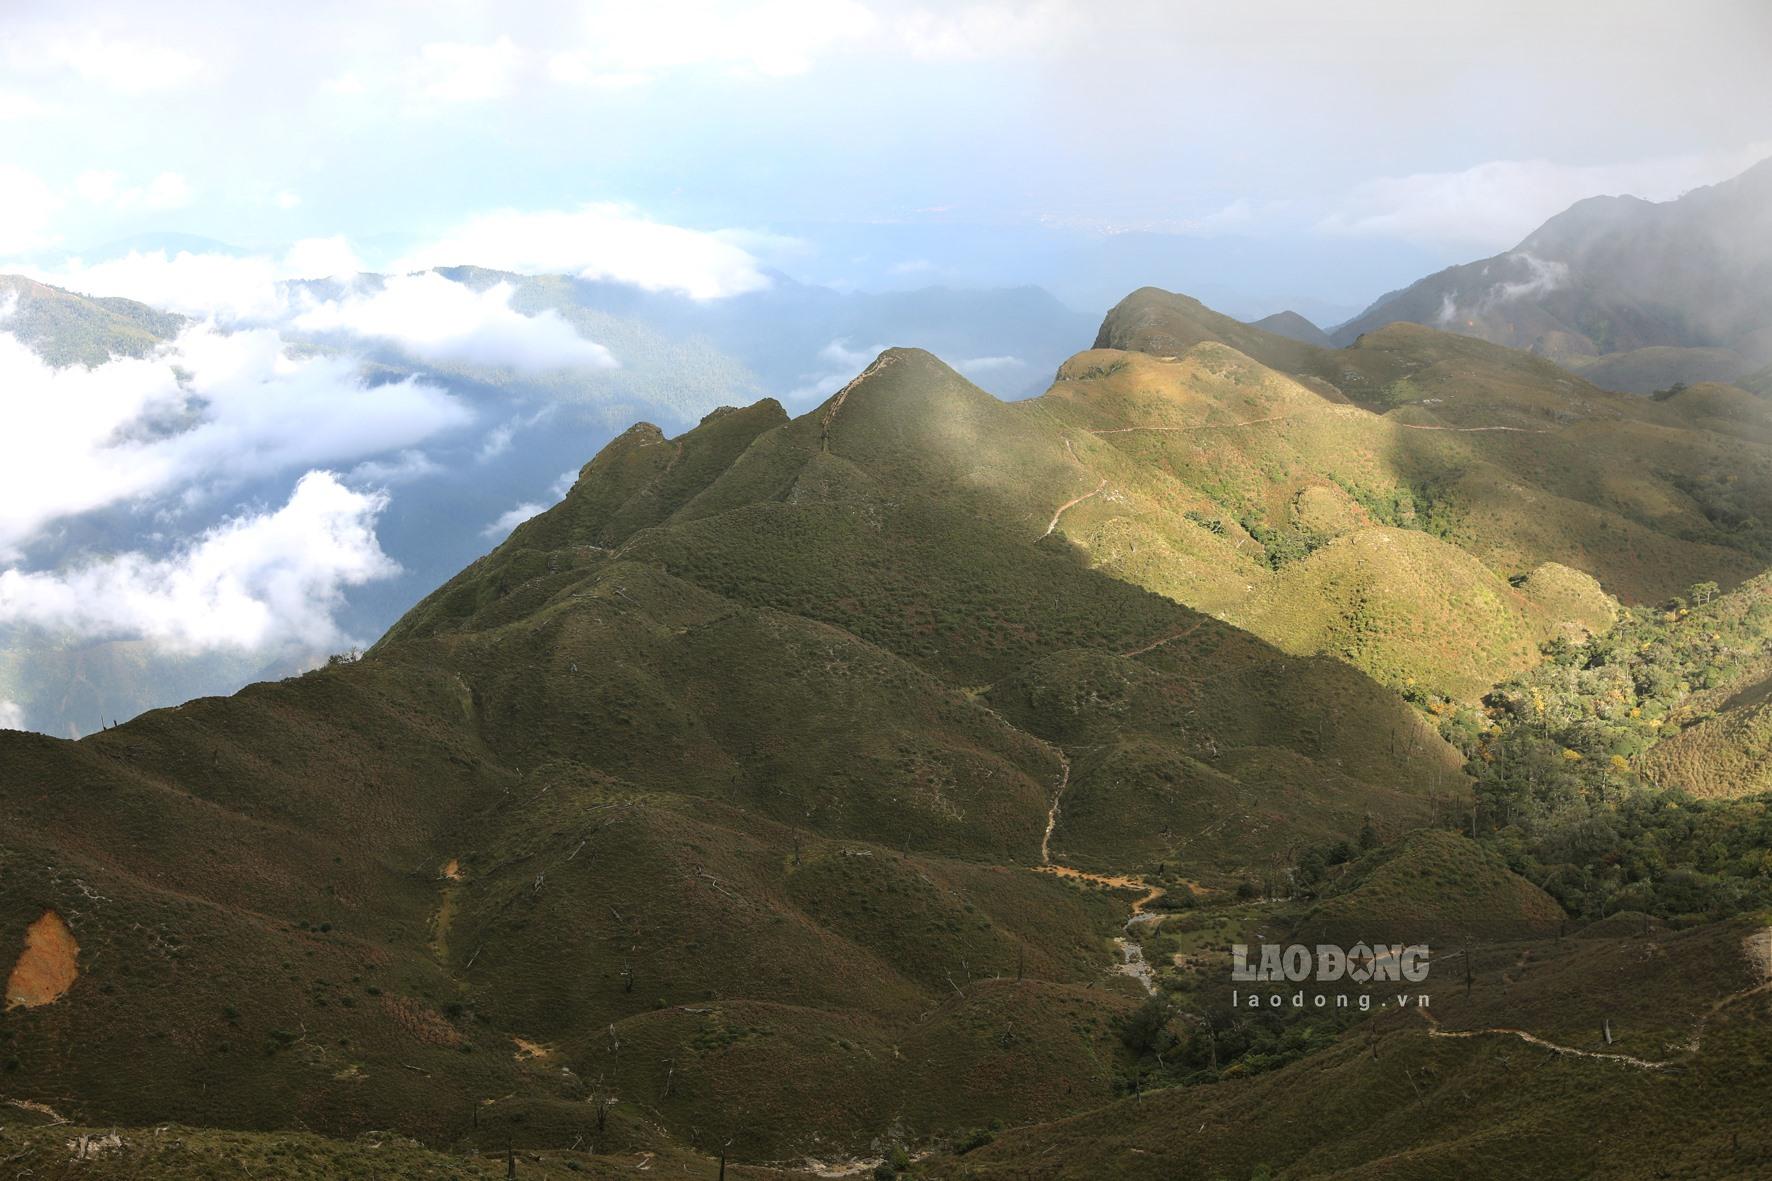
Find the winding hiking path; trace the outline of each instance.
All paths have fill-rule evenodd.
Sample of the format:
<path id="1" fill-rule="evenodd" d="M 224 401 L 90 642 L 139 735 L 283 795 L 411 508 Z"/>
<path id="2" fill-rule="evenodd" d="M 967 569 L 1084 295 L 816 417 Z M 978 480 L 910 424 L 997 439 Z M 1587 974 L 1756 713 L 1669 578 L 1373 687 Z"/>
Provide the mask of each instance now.
<path id="1" fill-rule="evenodd" d="M 1749 959 L 1768 977 L 1760 983 L 1724 996 L 1711 1005 L 1697 1020 L 1691 1038 L 1680 1055 L 1664 1060 L 1649 1060 L 1621 1053 L 1584 1050 L 1555 1043 L 1516 1027 L 1488 1027 L 1469 1030 L 1444 1030 L 1427 1006 L 1416 1009 L 1428 1023 L 1430 1037 L 1471 1038 L 1493 1035 L 1510 1036 L 1560 1055 L 1617 1062 L 1642 1070 L 1666 1070 L 1689 1062 L 1699 1055 L 1707 1026 L 1721 1012 L 1744 1000 L 1772 992 L 1772 963 L 1765 958 L 1772 953 L 1772 928 L 1766 928 L 1749 936 L 1743 943 Z"/>
<path id="2" fill-rule="evenodd" d="M 1489 1027 L 1470 1030 L 1444 1030 L 1428 1008 L 1418 1007 L 1418 1011 L 1428 1023 L 1430 1036 L 1446 1038 L 1473 1038 L 1491 1035 L 1513 1036 L 1525 1042 L 1561 1055 L 1621 1062 L 1639 1069 L 1658 1070 L 1675 1064 L 1679 1059 L 1656 1062 L 1624 1054 L 1583 1050 L 1558 1044 L 1539 1037 L 1525 1030 L 1514 1027 Z"/>
<path id="3" fill-rule="evenodd" d="M 1555 428 L 1529 428 L 1500 425 L 1465 427 L 1442 425 L 1434 425 L 1393 422 L 1395 426 L 1406 429 L 1470 433 L 1485 432 L 1507 432 L 1539 434 L 1544 433 L 1554 433 Z"/>
<path id="4" fill-rule="evenodd" d="M 1183 639 L 1191 635 L 1204 625 L 1207 620 L 1201 619 L 1183 630 L 1164 636 L 1143 646 L 1120 653 L 1121 658 L 1132 658 L 1145 654 L 1175 641 Z"/>
<path id="5" fill-rule="evenodd" d="M 1066 502 L 1055 511 L 1041 539 L 1050 536 L 1056 528 L 1063 514 L 1071 508 L 1083 502 L 1100 493 L 1107 486 L 1108 480 L 1104 477 L 1094 490 Z"/>
<path id="6" fill-rule="evenodd" d="M 896 354 L 883 353 L 865 369 L 837 392 L 821 421 L 820 450 L 830 451 L 830 430 L 847 397 L 852 390 L 872 376 L 884 370 L 897 360 Z"/>
<path id="7" fill-rule="evenodd" d="M 1287 415 L 1274 415 L 1266 417 L 1231 423 L 1185 425 L 1159 425 L 1137 426 L 1091 430 L 1088 433 L 1098 436 L 1138 432 L 1190 432 L 1219 429 L 1234 429 L 1274 422 L 1284 421 L 1293 416 Z"/>
<path id="8" fill-rule="evenodd" d="M 1051 856 L 1050 843 L 1058 821 L 1063 796 L 1070 783 L 1071 762 L 1061 749 L 1050 743 L 1046 743 L 1060 761 L 1061 775 L 1049 810 L 1041 847 L 1041 864 L 1033 867 L 1034 871 L 1070 880 L 1085 882 L 1111 889 L 1142 891 L 1142 895 L 1132 902 L 1130 915 L 1119 934 L 1113 941 L 1119 957 L 1109 968 L 1114 973 L 1131 977 L 1150 995 L 1158 994 L 1159 989 L 1154 970 L 1145 958 L 1140 942 L 1132 936 L 1132 928 L 1139 923 L 1160 917 L 1148 913 L 1148 908 L 1168 893 L 1164 887 L 1153 885 L 1139 876 L 1102 874 L 1055 862 Z"/>

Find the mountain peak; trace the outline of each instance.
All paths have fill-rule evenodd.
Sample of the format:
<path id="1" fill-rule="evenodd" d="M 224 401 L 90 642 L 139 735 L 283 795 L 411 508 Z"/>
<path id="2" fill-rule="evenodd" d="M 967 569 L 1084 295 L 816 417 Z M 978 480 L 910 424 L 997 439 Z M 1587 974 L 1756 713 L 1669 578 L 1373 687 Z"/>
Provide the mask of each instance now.
<path id="1" fill-rule="evenodd" d="M 1332 347 L 1331 339 L 1321 328 L 1304 316 L 1292 310 L 1285 310 L 1255 321 L 1250 322 L 1249 326 L 1303 343 L 1325 348 Z"/>

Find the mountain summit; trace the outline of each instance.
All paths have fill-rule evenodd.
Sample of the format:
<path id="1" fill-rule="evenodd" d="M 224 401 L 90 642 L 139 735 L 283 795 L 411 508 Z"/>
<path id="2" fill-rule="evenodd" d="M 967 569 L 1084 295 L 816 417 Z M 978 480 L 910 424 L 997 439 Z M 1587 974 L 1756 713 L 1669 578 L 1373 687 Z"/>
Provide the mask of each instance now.
<path id="1" fill-rule="evenodd" d="M 1631 197 L 1595 197 L 1578 202 L 1501 255 L 1441 271 L 1380 300 L 1333 332 L 1343 345 L 1388 323 L 1404 320 L 1443 328 L 1544 355 L 1608 388 L 1645 392 L 1681 381 L 1732 380 L 1772 362 L 1772 159 L 1735 178 L 1659 204 Z"/>

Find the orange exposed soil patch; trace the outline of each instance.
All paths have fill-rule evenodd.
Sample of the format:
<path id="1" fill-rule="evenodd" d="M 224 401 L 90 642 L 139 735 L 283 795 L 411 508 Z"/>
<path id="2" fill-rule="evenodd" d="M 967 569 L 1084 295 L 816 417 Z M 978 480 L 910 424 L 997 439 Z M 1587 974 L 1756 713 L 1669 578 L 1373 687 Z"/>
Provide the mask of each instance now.
<path id="1" fill-rule="evenodd" d="M 462 881 L 459 858 L 451 858 L 442 868 L 440 872 L 441 877 L 450 881 Z"/>
<path id="2" fill-rule="evenodd" d="M 551 1048 L 523 1038 L 512 1035 L 512 1040 L 516 1048 L 515 1057 L 517 1061 L 550 1058 L 554 1052 Z"/>
<path id="3" fill-rule="evenodd" d="M 71 931 L 55 911 L 47 910 L 26 929 L 25 947 L 11 973 L 5 988 L 5 1008 L 46 1006 L 63 996 L 72 986 L 78 976 L 77 961 L 79 946 Z"/>

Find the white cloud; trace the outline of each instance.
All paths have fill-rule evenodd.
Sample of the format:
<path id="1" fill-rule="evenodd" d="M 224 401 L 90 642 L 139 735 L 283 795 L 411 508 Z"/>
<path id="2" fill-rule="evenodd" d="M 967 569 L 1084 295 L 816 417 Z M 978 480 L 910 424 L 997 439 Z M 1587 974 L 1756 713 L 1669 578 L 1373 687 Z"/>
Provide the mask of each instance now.
<path id="1" fill-rule="evenodd" d="M 1082 23 L 1088 9 L 1062 0 L 1038 0 L 1032 3 L 994 2 L 911 9 L 895 22 L 894 33 L 900 44 L 918 59 L 973 60 L 1015 53 L 1046 52 L 1061 48 Z"/>
<path id="2" fill-rule="evenodd" d="M 190 202 L 192 191 L 188 181 L 180 174 L 172 172 L 162 172 L 155 177 L 140 192 L 139 202 L 143 208 L 153 210 L 165 210 L 183 207 Z"/>
<path id="3" fill-rule="evenodd" d="M 322 464 L 357 460 L 407 448 L 437 433 L 465 426 L 473 415 L 446 393 L 413 379 L 367 387 L 351 359 L 327 356 L 292 357 L 276 332 L 263 329 L 225 334 L 194 325 L 155 356 L 118 359 L 96 367 L 51 368 L 12 336 L 0 333 L 0 418 L 9 428 L 0 435 L 0 557 L 15 557 L 19 548 L 55 520 L 146 497 Z"/>
<path id="4" fill-rule="evenodd" d="M 55 268 L 23 267 L 18 269 L 41 281 L 89 295 L 125 297 L 188 316 L 211 319 L 224 324 L 261 324 L 279 322 L 291 312 L 284 280 L 356 275 L 365 267 L 343 237 L 305 239 L 294 244 L 283 258 L 203 252 L 132 251 L 121 257 L 88 264 L 75 256 Z M 100 190 L 103 180 L 95 176 L 88 181 L 94 193 Z"/>
<path id="5" fill-rule="evenodd" d="M 407 85 L 416 96 L 435 103 L 451 104 L 481 102 L 502 97 L 511 92 L 523 54 L 508 36 L 487 44 L 440 42 L 424 45 L 407 72 Z"/>
<path id="6" fill-rule="evenodd" d="M 294 244 L 285 255 L 280 272 L 286 277 L 307 279 L 352 276 L 362 273 L 368 268 L 343 236 L 305 239 Z"/>
<path id="7" fill-rule="evenodd" d="M 224 322 L 273 320 L 283 313 L 286 300 L 278 284 L 283 271 L 273 260 L 262 257 L 187 252 L 132 251 L 125 256 L 88 265 L 78 258 L 71 258 L 55 269 L 27 268 L 25 272 L 42 281 L 90 295 L 126 297 L 184 315 L 215 318 Z"/>
<path id="8" fill-rule="evenodd" d="M 1023 367 L 1027 364 L 1021 358 L 1010 355 L 997 355 L 973 358 L 958 361 L 955 366 L 960 372 L 968 374 L 998 372 L 1009 369 Z"/>
<path id="9" fill-rule="evenodd" d="M 325 80 L 321 85 L 322 92 L 337 96 L 355 96 L 367 93 L 369 86 L 359 73 L 348 71 Z"/>
<path id="10" fill-rule="evenodd" d="M 1318 224 L 1319 230 L 1335 234 L 1380 236 L 1493 251 L 1513 246 L 1548 218 L 1587 196 L 1625 194 L 1663 202 L 1693 188 L 1733 176 L 1772 153 L 1772 143 L 1762 141 L 1738 150 L 1596 165 L 1566 165 L 1544 160 L 1494 160 L 1455 172 L 1421 173 L 1376 179 L 1353 188 Z"/>
<path id="11" fill-rule="evenodd" d="M 180 208 L 190 203 L 192 192 L 190 184 L 180 173 L 162 172 L 143 185 L 125 187 L 121 173 L 105 170 L 89 170 L 76 177 L 75 193 L 86 202 L 122 211 L 135 210 L 160 211 Z"/>
<path id="12" fill-rule="evenodd" d="M 0 252 L 22 252 L 45 246 L 52 240 L 49 231 L 52 216 L 62 203 L 47 184 L 32 172 L 16 165 L 0 161 Z"/>
<path id="13" fill-rule="evenodd" d="M 502 539 L 523 522 L 546 510 L 550 506 L 539 502 L 524 502 L 506 511 L 481 531 L 483 536 Z"/>
<path id="14" fill-rule="evenodd" d="M 274 203 L 279 209 L 290 210 L 297 208 L 302 202 L 300 195 L 291 191 L 285 190 L 277 193 L 274 198 Z"/>
<path id="15" fill-rule="evenodd" d="M 580 277 L 628 283 L 653 291 L 677 291 L 697 299 L 719 298 L 765 288 L 770 282 L 752 253 L 717 232 L 710 233 L 653 221 L 626 206 L 604 203 L 586 205 L 575 211 L 520 212 L 508 209 L 475 217 L 396 263 L 394 269 L 408 271 L 467 264 L 526 273 L 573 273 Z"/>
<path id="16" fill-rule="evenodd" d="M 477 461 L 487 462 L 508 452 L 512 445 L 517 427 L 516 423 L 508 422 L 499 425 L 489 432 L 477 454 Z"/>
<path id="17" fill-rule="evenodd" d="M 293 645 L 310 650 L 338 646 L 345 640 L 334 618 L 346 588 L 395 575 L 399 568 L 381 549 L 374 533 L 375 518 L 386 505 L 385 495 L 353 491 L 328 472 L 310 472 L 297 483 L 287 503 L 277 511 L 243 516 L 220 524 L 169 558 L 156 559 L 137 552 L 124 553 L 66 571 L 29 573 L 13 570 L 0 571 L 0 624 L 76 633 L 88 637 L 144 639 L 177 654 L 221 649 L 264 650 Z"/>
<path id="18" fill-rule="evenodd" d="M 346 478 L 353 482 L 369 486 L 384 487 L 410 482 L 437 474 L 445 469 L 423 451 L 407 449 L 390 458 L 368 460 L 351 469 Z"/>
<path id="19" fill-rule="evenodd" d="M 847 338 L 831 340 L 818 354 L 821 360 L 830 362 L 846 370 L 857 370 L 865 365 L 884 350 L 884 346 L 875 346 L 858 350 L 850 348 Z"/>
<path id="20" fill-rule="evenodd" d="M 141 93 L 179 88 L 197 80 L 203 72 L 204 64 L 198 57 L 181 49 L 145 42 L 89 36 L 52 38 L 30 55 L 35 65 L 66 68 L 86 82 L 124 93 Z"/>
<path id="21" fill-rule="evenodd" d="M 11 700 L 0 699 L 0 730 L 26 730 L 24 713 L 21 707 Z"/>
<path id="22" fill-rule="evenodd" d="M 712 66 L 773 77 L 805 74 L 821 54 L 835 47 L 855 44 L 879 30 L 880 20 L 869 8 L 852 0 L 769 0 L 748 4 L 703 0 L 655 0 L 646 4 L 599 4 L 586 9 L 581 47 L 556 53 L 549 59 L 549 72 L 556 81 L 582 85 L 631 85 L 679 68 Z"/>
<path id="23" fill-rule="evenodd" d="M 917 6 L 868 5 L 852 0 L 655 0 L 647 4 L 605 3 L 587 5 L 578 46 L 553 53 L 548 59 L 548 75 L 562 84 L 610 88 L 641 85 L 672 72 L 698 68 L 766 78 L 803 75 L 831 56 L 847 53 L 890 51 L 925 60 L 971 60 L 1015 54 L 1056 52 L 1064 48 L 1085 25 L 1086 9 L 1068 0 L 1046 0 Z"/>
<path id="24" fill-rule="evenodd" d="M 389 278 L 378 290 L 352 293 L 339 300 L 323 303 L 297 316 L 292 325 L 302 331 L 348 334 L 392 343 L 414 357 L 438 363 L 460 363 L 530 372 L 574 368 L 614 368 L 617 362 L 602 345 L 584 339 L 552 309 L 529 317 L 510 307 L 513 288 L 503 281 L 481 292 L 429 271 Z"/>
<path id="25" fill-rule="evenodd" d="M 834 339 L 821 349 L 817 357 L 821 368 L 799 375 L 800 385 L 783 395 L 783 401 L 791 406 L 819 400 L 837 391 L 884 350 L 885 346 L 876 345 L 858 349 L 850 347 L 848 339 Z"/>
<path id="26" fill-rule="evenodd" d="M 41 114 L 45 108 L 34 96 L 12 91 L 0 91 L 0 121 L 12 121 L 33 118 Z"/>
<path id="27" fill-rule="evenodd" d="M 558 477 L 549 490 L 552 499 L 549 503 L 535 502 L 523 502 L 506 511 L 482 530 L 482 535 L 491 538 L 502 539 L 523 522 L 546 510 L 566 496 L 577 481 L 578 470 L 568 470 Z"/>

